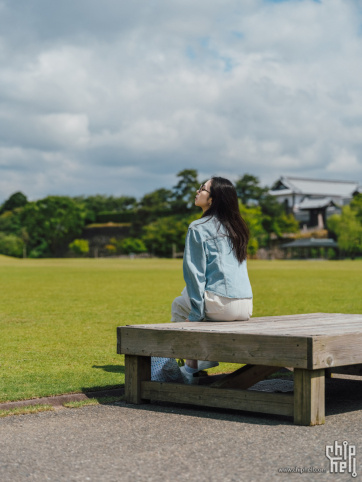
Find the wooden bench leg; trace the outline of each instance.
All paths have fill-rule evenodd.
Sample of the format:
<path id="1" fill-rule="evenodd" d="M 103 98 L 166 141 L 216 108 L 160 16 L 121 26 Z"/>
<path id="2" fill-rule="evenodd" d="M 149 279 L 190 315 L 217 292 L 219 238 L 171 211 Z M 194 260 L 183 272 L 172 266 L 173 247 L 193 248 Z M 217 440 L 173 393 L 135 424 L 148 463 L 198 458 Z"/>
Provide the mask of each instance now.
<path id="1" fill-rule="evenodd" d="M 126 403 L 138 404 L 150 402 L 148 400 L 141 399 L 141 382 L 151 380 L 151 357 L 130 355 L 125 355 L 125 397 Z"/>
<path id="2" fill-rule="evenodd" d="M 299 369 L 295 368 L 294 371 L 294 423 L 298 425 L 305 425 L 307 426 L 320 425 L 325 423 L 325 376 L 324 369 L 314 370 Z"/>

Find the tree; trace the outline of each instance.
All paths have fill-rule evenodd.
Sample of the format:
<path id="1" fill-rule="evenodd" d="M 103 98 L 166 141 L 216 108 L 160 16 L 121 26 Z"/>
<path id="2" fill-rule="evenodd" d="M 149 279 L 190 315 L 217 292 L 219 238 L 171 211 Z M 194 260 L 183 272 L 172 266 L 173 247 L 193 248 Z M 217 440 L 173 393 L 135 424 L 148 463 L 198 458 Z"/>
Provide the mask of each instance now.
<path id="1" fill-rule="evenodd" d="M 253 257 L 254 256 L 256 255 L 258 250 L 259 246 L 258 240 L 254 238 L 250 238 L 249 241 L 247 249 L 247 254 Z"/>
<path id="2" fill-rule="evenodd" d="M 242 203 L 242 204 L 247 205 L 251 201 L 258 202 L 267 192 L 269 188 L 261 188 L 259 178 L 249 174 L 245 174 L 236 181 L 235 186 L 237 193 L 238 197 Z"/>
<path id="3" fill-rule="evenodd" d="M 96 213 L 104 211 L 108 211 L 121 212 L 134 208 L 137 202 L 135 197 L 127 196 L 118 196 L 120 197 L 102 195 L 98 194 L 93 196 L 80 196 L 73 198 L 76 202 L 84 205 L 88 211 L 92 211 Z"/>
<path id="4" fill-rule="evenodd" d="M 84 222 L 86 214 L 84 208 L 68 197 L 50 196 L 38 201 L 28 203 L 22 210 L 20 214 L 22 226 L 25 227 L 30 236 L 29 244 L 30 250 L 29 257 L 55 256 L 63 254 L 66 250 L 70 241 L 80 235 L 84 226 Z"/>
<path id="5" fill-rule="evenodd" d="M 343 206 L 341 215 L 332 215 L 327 221 L 327 225 L 329 230 L 336 234 L 339 248 L 346 252 L 354 259 L 356 255 L 362 252 L 362 226 L 356 211 L 349 206 Z"/>
<path id="6" fill-rule="evenodd" d="M 256 205 L 252 206 L 246 206 L 239 202 L 239 207 L 240 213 L 242 217 L 245 221 L 249 229 L 250 234 L 250 238 L 255 238 L 261 240 L 267 234 L 264 229 L 263 224 L 263 214 L 260 207 Z"/>
<path id="7" fill-rule="evenodd" d="M 142 236 L 144 226 L 158 219 L 163 216 L 172 215 L 172 191 L 162 188 L 149 193 L 145 194 L 138 204 L 138 208 L 135 212 L 134 219 L 132 223 L 131 232 L 132 237 L 138 238 Z"/>
<path id="8" fill-rule="evenodd" d="M 138 204 L 135 210 L 131 230 L 131 236 L 137 238 L 142 236 L 144 226 L 148 225 L 155 222 L 162 217 L 177 215 L 182 215 L 187 216 L 199 210 L 194 205 L 194 200 L 199 184 L 197 180 L 197 171 L 192 169 L 186 169 L 176 174 L 180 181 L 174 186 L 173 191 L 163 188 L 158 189 L 150 193 L 145 194 Z"/>
<path id="9" fill-rule="evenodd" d="M 194 201 L 196 194 L 196 192 L 200 185 L 198 181 L 198 174 L 197 170 L 193 169 L 185 169 L 177 174 L 179 181 L 173 189 L 173 207 L 175 212 L 182 213 L 196 212 L 198 208 L 194 207 Z"/>
<path id="10" fill-rule="evenodd" d="M 271 233 L 275 233 L 279 237 L 288 232 L 298 232 L 299 225 L 292 215 L 286 215 L 281 205 L 272 196 L 268 196 L 261 200 L 259 205 L 253 204 L 246 206 L 239 202 L 239 207 L 240 213 L 248 226 L 250 233 L 250 238 L 248 248 L 248 254 L 255 255 L 259 247 L 266 246 Z"/>
<path id="11" fill-rule="evenodd" d="M 0 254 L 16 257 L 21 257 L 23 253 L 23 244 L 22 240 L 18 237 L 12 234 L 8 235 L 4 233 L 0 233 Z"/>
<path id="12" fill-rule="evenodd" d="M 295 233 L 299 232 L 300 229 L 299 224 L 291 213 L 287 215 L 284 211 L 277 219 L 278 229 L 279 233 L 282 233 L 278 236 L 280 236 L 285 233 Z"/>
<path id="13" fill-rule="evenodd" d="M 239 202 L 239 207 L 240 213 L 247 225 L 249 229 L 250 236 L 248 246 L 248 254 L 253 256 L 256 255 L 259 246 L 264 246 L 267 235 L 263 227 L 263 215 L 260 206 L 254 205 L 253 207 L 252 205 L 246 206 Z"/>
<path id="14" fill-rule="evenodd" d="M 357 217 L 362 224 L 362 194 L 358 194 L 353 198 L 350 205 L 352 210 L 355 212 Z"/>
<path id="15" fill-rule="evenodd" d="M 156 211 L 171 210 L 172 195 L 172 191 L 162 188 L 147 194 L 145 194 L 138 204 L 139 208 L 149 211 Z"/>
<path id="16" fill-rule="evenodd" d="M 86 217 L 85 222 L 90 223 L 95 222 L 98 214 L 106 212 L 122 212 L 131 210 L 135 208 L 137 203 L 136 198 L 129 196 L 123 196 L 115 197 L 113 196 L 99 195 L 100 194 L 92 196 L 82 196 L 74 197 L 73 199 L 86 210 Z"/>
<path id="17" fill-rule="evenodd" d="M 7 211 L 12 211 L 16 208 L 19 208 L 24 206 L 28 203 L 26 196 L 21 192 L 16 192 L 10 196 L 8 200 L 6 200 L 0 209 L 0 214 L 1 214 Z"/>
<path id="18" fill-rule="evenodd" d="M 20 215 L 23 208 L 16 208 L 11 211 L 5 211 L 0 217 L 0 232 L 3 232 L 7 234 L 13 234 L 19 236 L 21 233 L 22 226 L 21 221 L 21 217 Z"/>
<path id="19" fill-rule="evenodd" d="M 185 239 L 189 224 L 199 216 L 184 217 L 177 215 L 173 216 L 165 217 L 151 223 L 144 227 L 144 234 L 142 238 L 149 252 L 159 256 L 168 257 L 172 257 L 172 246 L 174 243 L 177 251 L 184 251 Z"/>
<path id="20" fill-rule="evenodd" d="M 269 234 L 273 233 L 280 238 L 285 233 L 295 233 L 299 231 L 299 223 L 295 219 L 292 214 L 286 214 L 283 205 L 279 203 L 274 196 L 267 194 L 262 197 L 259 204 L 263 214 L 263 220 L 262 222 L 264 230 Z"/>

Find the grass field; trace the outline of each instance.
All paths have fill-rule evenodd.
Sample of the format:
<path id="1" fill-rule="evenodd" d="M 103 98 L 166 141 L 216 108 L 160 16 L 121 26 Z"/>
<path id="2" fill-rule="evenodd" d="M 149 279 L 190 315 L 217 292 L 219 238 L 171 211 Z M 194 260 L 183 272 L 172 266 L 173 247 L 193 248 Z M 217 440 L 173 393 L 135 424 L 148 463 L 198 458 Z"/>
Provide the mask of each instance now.
<path id="1" fill-rule="evenodd" d="M 124 382 L 123 357 L 116 355 L 116 326 L 128 324 L 168 322 L 170 318 L 170 306 L 174 297 L 179 295 L 184 285 L 182 274 L 182 261 L 161 259 L 132 260 L 124 259 L 91 259 L 19 260 L 0 256 L 0 401 L 8 401 L 116 386 Z M 250 261 L 248 267 L 254 294 L 254 316 L 279 315 L 313 312 L 331 312 L 362 313 L 362 262 L 356 261 Z M 230 371 L 231 366 L 222 364 L 221 369 Z"/>

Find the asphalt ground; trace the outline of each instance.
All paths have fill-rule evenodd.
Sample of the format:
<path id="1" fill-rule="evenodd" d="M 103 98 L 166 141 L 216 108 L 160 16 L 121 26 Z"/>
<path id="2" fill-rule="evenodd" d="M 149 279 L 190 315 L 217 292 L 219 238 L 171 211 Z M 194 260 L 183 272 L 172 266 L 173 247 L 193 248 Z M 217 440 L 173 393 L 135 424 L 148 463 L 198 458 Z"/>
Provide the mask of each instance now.
<path id="1" fill-rule="evenodd" d="M 362 381 L 342 378 L 327 380 L 326 397 L 326 422 L 325 426 L 307 427 L 295 426 L 290 418 L 235 411 L 156 403 L 134 406 L 121 402 L 111 405 L 90 406 L 79 409 L 59 409 L 54 412 L 45 412 L 33 415 L 14 416 L 0 419 L 0 482 L 45 481 L 140 482 L 179 481 L 253 481 L 257 482 L 293 480 L 314 481 L 362 480 Z M 356 445 L 357 478 L 352 478 L 350 473 L 336 474 L 328 473 L 329 462 L 325 454 L 325 445 L 332 445 L 336 440 L 340 445 L 344 441 Z M 286 468 L 311 469 L 317 470 L 326 469 L 327 473 L 279 473 L 279 469 Z"/>

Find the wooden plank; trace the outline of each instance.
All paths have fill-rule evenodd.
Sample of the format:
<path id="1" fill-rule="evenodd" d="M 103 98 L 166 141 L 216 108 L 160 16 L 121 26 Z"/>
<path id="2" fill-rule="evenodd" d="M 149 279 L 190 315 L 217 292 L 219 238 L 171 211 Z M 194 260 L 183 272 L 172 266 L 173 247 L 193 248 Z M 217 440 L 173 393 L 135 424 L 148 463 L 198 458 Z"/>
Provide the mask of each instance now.
<path id="1" fill-rule="evenodd" d="M 152 381 L 150 382 L 142 382 L 141 387 L 141 393 L 143 398 L 169 402 L 184 403 L 209 407 L 233 409 L 289 416 L 293 416 L 294 410 L 293 395 L 243 390 L 225 389 L 219 389 L 206 386 L 197 386 L 156 382 Z"/>
<path id="2" fill-rule="evenodd" d="M 277 367 L 286 366 L 290 367 L 307 368 L 307 337 L 295 337 L 239 334 L 229 333 L 195 333 L 191 331 L 174 331 L 170 330 L 164 331 L 148 330 L 144 329 L 140 330 L 134 327 L 121 327 L 121 353 L 145 356 L 180 358 L 251 364 L 256 365 L 268 365 Z"/>
<path id="3" fill-rule="evenodd" d="M 294 423 L 298 425 L 304 425 L 308 426 L 317 425 L 325 424 L 325 381 L 324 370 L 314 370 L 294 369 Z"/>
<path id="4" fill-rule="evenodd" d="M 303 315 L 299 315 L 272 317 L 251 318 L 251 320 L 242 322 L 209 322 L 177 323 L 177 326 L 173 323 L 138 325 L 132 325 L 139 329 L 174 330 L 192 330 L 203 331 L 214 330 L 218 331 L 241 330 L 252 327 L 256 329 L 262 329 L 280 326 L 281 327 L 289 326 L 290 328 L 301 329 L 308 326 L 317 328 L 321 325 L 327 325 L 332 324 L 339 325 L 348 323 L 359 324 L 362 326 L 362 315 L 344 314 L 307 314 Z"/>
<path id="5" fill-rule="evenodd" d="M 326 376 L 331 377 L 332 374 L 340 374 L 358 376 L 362 376 L 362 364 L 358 364 L 354 365 L 343 366 L 332 368 L 326 369 Z"/>
<path id="6" fill-rule="evenodd" d="M 352 321 L 334 320 L 328 321 L 321 323 L 317 324 L 313 323 L 302 323 L 304 325 L 294 326 L 289 323 L 285 323 L 269 324 L 244 327 L 242 331 L 246 330 L 249 331 L 250 329 L 256 331 L 262 328 L 264 332 L 265 328 L 266 329 L 274 331 L 286 330 L 295 332 L 299 332 L 309 334 L 310 329 L 318 333 L 321 331 L 330 329 L 337 332 L 337 334 L 343 334 L 346 330 L 350 330 L 356 332 L 362 329 L 362 321 Z M 242 330 L 235 329 L 236 333 Z"/>
<path id="7" fill-rule="evenodd" d="M 293 317 L 279 317 L 279 321 L 272 321 L 268 317 L 260 319 L 263 322 L 258 322 L 253 319 L 246 322 L 209 322 L 179 323 L 175 324 L 171 323 L 151 325 L 135 325 L 134 328 L 162 331 L 190 331 L 203 333 L 209 331 L 209 332 L 230 333 L 241 333 L 277 335 L 307 336 L 326 335 L 334 334 L 336 335 L 348 333 L 358 333 L 362 334 L 362 315 L 329 314 L 321 319 L 316 318 L 290 319 Z"/>
<path id="8" fill-rule="evenodd" d="M 211 387 L 216 388 L 233 388 L 242 389 L 246 390 L 273 373 L 274 373 L 282 367 L 274 367 L 259 365 L 245 365 L 245 366 L 227 375 L 221 380 L 210 385 Z"/>
<path id="9" fill-rule="evenodd" d="M 148 400 L 143 400 L 141 396 L 141 382 L 151 379 L 151 358 L 146 356 L 125 355 L 125 397 L 126 403 L 139 404 L 144 403 L 148 403 Z"/>
<path id="10" fill-rule="evenodd" d="M 192 326 L 203 326 L 207 325 L 212 326 L 217 326 L 221 325 L 234 326 L 243 325 L 249 323 L 255 324 L 256 323 L 287 321 L 293 322 L 306 320 L 307 321 L 313 319 L 319 321 L 326 319 L 339 319 L 342 317 L 349 319 L 361 319 L 362 315 L 358 314 L 325 313 L 313 313 L 309 314 L 289 315 L 278 316 L 254 317 L 247 321 L 240 321 L 222 322 L 214 321 L 192 322 Z M 163 327 L 172 326 L 172 321 L 171 323 L 130 325 L 130 326 L 134 326 L 146 328 L 151 327 L 157 328 L 161 326 Z M 176 323 L 179 326 L 189 325 L 185 323 Z"/>
<path id="11" fill-rule="evenodd" d="M 121 354 L 121 327 L 117 327 L 117 354 Z"/>
<path id="12" fill-rule="evenodd" d="M 207 327 L 210 329 L 225 331 L 236 332 L 254 330 L 263 330 L 268 329 L 272 330 L 289 329 L 299 331 L 308 329 L 324 329 L 329 327 L 333 327 L 333 329 L 340 329 L 342 333 L 345 328 L 354 329 L 362 328 L 362 320 L 354 320 L 332 319 L 330 320 L 306 320 L 296 323 L 288 321 L 279 322 L 251 323 L 246 322 L 242 325 L 228 326 L 224 327 L 220 326 L 212 328 L 213 327 Z"/>
<path id="13" fill-rule="evenodd" d="M 317 327 L 310 327 L 303 330 L 286 327 L 280 328 L 276 327 L 272 329 L 268 328 L 255 330 L 249 329 L 234 331 L 223 330 L 213 331 L 215 333 L 245 334 L 261 335 L 294 336 L 336 336 L 348 334 L 362 334 L 362 325 L 355 326 L 346 326 L 342 328 L 339 324 L 338 327 L 328 326 L 316 328 Z M 205 333 L 205 331 L 201 332 L 195 330 L 194 333 L 198 333 L 200 334 Z"/>
<path id="14" fill-rule="evenodd" d="M 362 335 L 350 334 L 340 334 L 342 335 L 323 336 L 313 337 L 313 345 L 312 349 L 308 355 L 308 369 L 332 368 L 341 366 L 361 364 L 362 362 Z"/>

